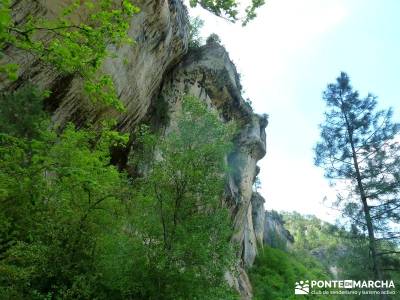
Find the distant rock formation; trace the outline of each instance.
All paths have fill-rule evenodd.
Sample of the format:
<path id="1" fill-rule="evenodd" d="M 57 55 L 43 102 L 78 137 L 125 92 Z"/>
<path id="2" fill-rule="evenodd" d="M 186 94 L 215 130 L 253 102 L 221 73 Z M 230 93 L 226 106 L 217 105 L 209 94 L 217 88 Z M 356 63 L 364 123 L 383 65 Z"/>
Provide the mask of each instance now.
<path id="1" fill-rule="evenodd" d="M 275 211 L 265 211 L 264 234 L 263 240 L 265 244 L 275 248 L 286 249 L 290 249 L 294 242 L 294 238 L 288 230 L 284 226 L 284 222 L 281 215 Z"/>

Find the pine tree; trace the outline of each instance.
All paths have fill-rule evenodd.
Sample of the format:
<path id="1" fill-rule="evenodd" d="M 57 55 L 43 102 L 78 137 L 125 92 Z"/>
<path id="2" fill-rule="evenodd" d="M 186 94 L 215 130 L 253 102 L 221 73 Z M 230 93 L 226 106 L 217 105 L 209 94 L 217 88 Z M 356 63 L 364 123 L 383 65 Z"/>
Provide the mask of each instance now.
<path id="1" fill-rule="evenodd" d="M 383 271 L 387 270 L 383 263 L 387 260 L 384 255 L 392 255 L 399 252 L 391 241 L 399 234 L 393 232 L 394 225 L 399 223 L 400 193 L 400 149 L 399 138 L 400 124 L 392 122 L 393 110 L 377 110 L 377 98 L 370 93 L 364 98 L 360 98 L 359 93 L 352 88 L 348 75 L 342 72 L 336 83 L 328 85 L 323 97 L 328 109 L 325 113 L 325 122 L 320 125 L 321 137 L 315 148 L 315 164 L 324 168 L 326 177 L 333 183 L 340 183 L 342 191 L 338 196 L 338 201 L 335 203 L 359 230 L 367 234 L 369 251 L 375 278 L 380 281 L 384 276 Z"/>

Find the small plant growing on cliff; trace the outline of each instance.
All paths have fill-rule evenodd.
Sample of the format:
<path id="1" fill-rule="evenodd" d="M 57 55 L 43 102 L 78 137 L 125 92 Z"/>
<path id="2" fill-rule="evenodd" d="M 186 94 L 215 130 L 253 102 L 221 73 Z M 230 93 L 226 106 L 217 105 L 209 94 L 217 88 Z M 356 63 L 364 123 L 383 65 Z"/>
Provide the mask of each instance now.
<path id="1" fill-rule="evenodd" d="M 198 17 L 196 17 L 190 19 L 189 36 L 189 48 L 197 48 L 201 46 L 203 42 L 203 40 L 200 33 L 201 28 L 204 26 L 204 21 Z"/>
<path id="2" fill-rule="evenodd" d="M 262 186 L 261 181 L 259 177 L 260 176 L 256 176 L 256 177 L 253 184 L 253 189 L 255 192 L 259 192 L 258 191 L 261 187 Z"/>
<path id="3" fill-rule="evenodd" d="M 206 43 L 208 45 L 217 44 L 221 44 L 221 40 L 219 36 L 216 34 L 214 33 L 212 34 L 207 38 Z"/>

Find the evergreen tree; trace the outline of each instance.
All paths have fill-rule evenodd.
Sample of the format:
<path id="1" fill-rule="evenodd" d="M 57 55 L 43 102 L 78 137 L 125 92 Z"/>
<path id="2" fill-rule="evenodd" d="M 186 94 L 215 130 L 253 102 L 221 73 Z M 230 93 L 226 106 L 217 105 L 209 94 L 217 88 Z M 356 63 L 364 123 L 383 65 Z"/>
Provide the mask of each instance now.
<path id="1" fill-rule="evenodd" d="M 346 216 L 350 217 L 354 227 L 362 233 L 366 232 L 368 239 L 369 253 L 371 258 L 374 275 L 377 280 L 384 278 L 383 270 L 392 268 L 384 265 L 384 256 L 396 253 L 396 249 L 387 250 L 387 240 L 396 237 L 393 224 L 399 223 L 400 191 L 400 146 L 398 140 L 400 125 L 392 121 L 393 109 L 383 110 L 377 110 L 377 98 L 369 93 L 365 98 L 360 98 L 359 93 L 351 87 L 348 75 L 342 72 L 336 83 L 328 85 L 323 97 L 328 109 L 325 115 L 325 122 L 320 125 L 321 133 L 321 139 L 315 147 L 315 164 L 324 168 L 326 177 L 336 183 L 340 181 L 340 186 L 344 190 L 338 194 L 337 204 Z"/>

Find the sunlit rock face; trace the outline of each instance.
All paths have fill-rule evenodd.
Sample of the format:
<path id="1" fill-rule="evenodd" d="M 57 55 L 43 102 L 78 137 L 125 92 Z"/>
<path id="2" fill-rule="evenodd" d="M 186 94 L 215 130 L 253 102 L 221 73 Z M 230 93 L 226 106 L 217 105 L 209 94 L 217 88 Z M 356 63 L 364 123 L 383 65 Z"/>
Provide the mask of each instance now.
<path id="1" fill-rule="evenodd" d="M 120 114 L 105 108 L 98 108 L 85 99 L 82 94 L 82 79 L 72 76 L 63 76 L 53 69 L 43 65 L 31 55 L 11 48 L 7 50 L 6 55 L 20 65 L 20 79 L 16 82 L 0 83 L 0 88 L 16 89 L 19 85 L 29 82 L 52 91 L 51 98 L 48 102 L 53 114 L 54 121 L 62 125 L 71 120 L 78 124 L 98 122 L 103 116 L 112 114 L 118 119 L 120 130 L 129 131 L 140 121 L 147 112 L 152 99 L 158 92 L 165 72 L 178 62 L 187 50 L 188 38 L 188 23 L 187 10 L 180 0 L 148 0 L 136 2 L 142 11 L 132 18 L 129 35 L 137 42 L 133 45 L 126 45 L 119 47 L 110 46 L 110 49 L 115 56 L 104 64 L 104 71 L 112 75 L 119 97 L 127 109 L 126 113 Z M 52 18 L 58 15 L 62 9 L 72 2 L 71 0 L 45 1 L 16 0 L 13 6 L 13 13 L 16 21 L 20 22 L 30 14 Z M 82 20 L 85 16 L 73 16 Z"/>
<path id="2" fill-rule="evenodd" d="M 237 255 L 237 272 L 226 274 L 226 280 L 239 291 L 243 299 L 251 299 L 253 291 L 245 269 L 253 264 L 258 248 L 262 246 L 264 210 L 263 206 L 264 200 L 261 196 L 253 191 L 253 185 L 258 172 L 257 162 L 266 154 L 266 142 L 265 129 L 268 123 L 267 117 L 254 114 L 251 107 L 242 97 L 239 76 L 225 49 L 215 41 L 211 41 L 206 45 L 197 49 L 188 50 L 188 19 L 186 9 L 180 0 L 142 0 L 137 2 L 142 11 L 132 19 L 129 35 L 137 42 L 133 45 L 117 47 L 109 46 L 115 57 L 106 61 L 103 71 L 112 75 L 119 96 L 126 108 L 126 113 L 118 113 L 109 109 L 95 106 L 83 96 L 81 79 L 73 76 L 64 76 L 52 68 L 42 64 L 32 56 L 12 48 L 6 49 L 6 57 L 20 65 L 20 77 L 16 82 L 0 81 L 0 89 L 14 90 L 29 82 L 52 92 L 46 104 L 51 112 L 55 123 L 62 125 L 71 121 L 78 126 L 98 122 L 105 116 L 114 116 L 118 121 L 118 126 L 121 131 L 132 132 L 139 123 L 145 120 L 151 122 L 166 133 L 173 127 L 174 119 L 184 95 L 189 94 L 196 96 L 207 103 L 210 109 L 218 112 L 222 122 L 235 121 L 240 131 L 234 142 L 234 150 L 226 159 L 232 170 L 225 189 L 224 198 L 226 205 L 231 211 L 234 229 L 232 242 L 239 245 Z M 45 1 L 15 0 L 13 7 L 14 18 L 20 23 L 30 14 L 37 16 L 55 17 L 71 0 Z M 166 104 L 166 111 L 160 112 L 159 108 Z"/>
<path id="3" fill-rule="evenodd" d="M 250 106 L 241 96 L 241 87 L 238 74 L 225 49 L 220 44 L 213 42 L 198 49 L 190 50 L 181 62 L 166 77 L 159 97 L 168 103 L 170 111 L 170 126 L 173 126 L 174 115 L 179 112 L 182 98 L 189 93 L 206 102 L 210 109 L 218 111 L 222 122 L 234 121 L 239 126 L 239 134 L 234 143 L 234 151 L 226 158 L 232 170 L 229 178 L 225 193 L 226 204 L 231 209 L 234 226 L 234 233 L 231 241 L 240 245 L 238 255 L 238 278 L 230 274 L 226 274 L 227 281 L 241 292 L 243 299 L 251 299 L 251 286 L 245 270 L 253 264 L 257 251 L 257 245 L 262 245 L 264 222 L 264 199 L 257 193 L 253 192 L 253 186 L 258 170 L 257 163 L 266 153 L 266 143 L 265 128 L 267 124 L 267 117 L 254 114 Z"/>

